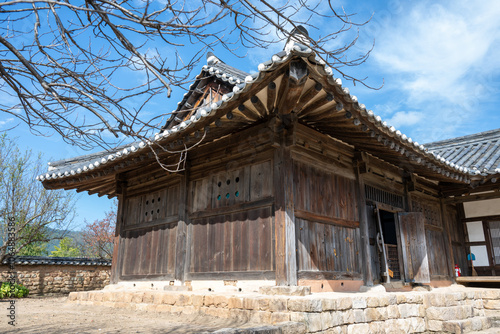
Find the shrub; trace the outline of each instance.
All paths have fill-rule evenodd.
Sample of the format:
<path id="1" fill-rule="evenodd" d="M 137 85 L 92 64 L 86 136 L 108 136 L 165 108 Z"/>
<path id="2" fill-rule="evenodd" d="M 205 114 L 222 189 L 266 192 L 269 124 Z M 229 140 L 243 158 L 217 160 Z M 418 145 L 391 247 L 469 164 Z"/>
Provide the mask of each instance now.
<path id="1" fill-rule="evenodd" d="M 25 297 L 29 294 L 29 290 L 25 287 L 23 285 L 17 284 L 13 284 L 9 282 L 3 282 L 0 288 L 0 299 L 7 298 L 13 298 L 11 297 L 20 298 Z"/>

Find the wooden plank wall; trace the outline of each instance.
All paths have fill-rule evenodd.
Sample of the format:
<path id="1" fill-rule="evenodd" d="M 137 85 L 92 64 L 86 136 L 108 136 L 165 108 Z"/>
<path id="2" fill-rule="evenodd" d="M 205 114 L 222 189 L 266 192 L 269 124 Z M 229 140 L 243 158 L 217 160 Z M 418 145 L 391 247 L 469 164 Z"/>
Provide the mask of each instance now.
<path id="1" fill-rule="evenodd" d="M 431 279 L 445 279 L 449 277 L 448 270 L 448 264 L 449 258 L 446 245 L 445 230 L 443 224 L 443 219 L 441 212 L 440 203 L 438 199 L 433 199 L 429 197 L 418 196 L 412 194 L 412 200 L 411 204 L 413 212 L 420 212 L 424 214 L 425 218 L 425 227 L 426 241 Z"/>
<path id="2" fill-rule="evenodd" d="M 272 181 L 272 160 L 265 160 L 231 170 L 219 172 L 191 181 L 190 187 L 189 212 L 191 219 L 188 232 L 191 236 L 188 278 L 192 279 L 201 278 L 215 278 L 219 275 L 226 277 L 240 277 L 241 279 L 264 278 L 272 277 L 274 266 L 274 246 L 273 233 L 274 229 L 272 211 L 273 194 Z"/>
<path id="3" fill-rule="evenodd" d="M 120 236 L 121 240 L 119 256 L 122 258 L 121 279 L 158 278 L 173 279 L 175 267 L 176 237 L 177 233 L 178 211 L 179 184 L 174 184 L 166 188 L 149 193 L 125 198 L 126 213 L 124 219 L 124 226 Z"/>
<path id="4" fill-rule="evenodd" d="M 274 270 L 272 233 L 273 227 L 271 207 L 266 207 L 248 211 L 236 212 L 231 214 L 207 217 L 196 219 L 191 222 L 192 244 L 190 273 L 208 273 L 255 271 L 270 271 Z"/>
<path id="5" fill-rule="evenodd" d="M 359 213 L 356 198 L 356 185 L 354 179 L 347 178 L 322 169 L 316 168 L 307 163 L 294 161 L 294 177 L 295 189 L 294 193 L 297 241 L 297 262 L 300 278 L 321 278 L 330 279 L 361 278 L 360 257 Z"/>
<path id="6" fill-rule="evenodd" d="M 458 264 L 462 271 L 462 275 L 468 272 L 469 263 L 467 260 L 467 252 L 465 248 L 465 232 L 463 226 L 463 224 L 459 218 L 458 210 L 455 205 L 445 205 L 446 218 L 448 221 L 448 225 L 450 228 L 450 232 L 454 261 L 455 263 L 452 265 Z"/>

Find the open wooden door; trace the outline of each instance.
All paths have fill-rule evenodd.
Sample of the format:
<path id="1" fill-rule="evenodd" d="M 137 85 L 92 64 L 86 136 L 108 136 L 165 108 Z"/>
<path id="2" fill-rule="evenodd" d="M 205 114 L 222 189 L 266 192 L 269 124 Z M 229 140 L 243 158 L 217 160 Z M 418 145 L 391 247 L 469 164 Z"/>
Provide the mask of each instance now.
<path id="1" fill-rule="evenodd" d="M 424 226 L 425 218 L 423 214 L 418 212 L 403 212 L 398 214 L 401 238 L 401 248 L 403 253 L 404 271 L 405 280 L 416 283 L 430 283 L 430 276 L 425 235 L 425 228 Z"/>

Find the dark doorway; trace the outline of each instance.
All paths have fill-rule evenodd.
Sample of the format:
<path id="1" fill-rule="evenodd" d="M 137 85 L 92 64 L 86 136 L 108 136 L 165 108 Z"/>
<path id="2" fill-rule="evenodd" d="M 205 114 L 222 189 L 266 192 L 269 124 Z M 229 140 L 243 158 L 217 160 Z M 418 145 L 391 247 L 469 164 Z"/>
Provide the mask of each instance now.
<path id="1" fill-rule="evenodd" d="M 381 223 L 385 249 L 389 268 L 393 274 L 390 280 L 401 280 L 401 276 L 399 259 L 398 242 L 398 232 L 396 226 L 396 220 L 395 213 L 382 210 L 379 210 L 380 218 Z"/>

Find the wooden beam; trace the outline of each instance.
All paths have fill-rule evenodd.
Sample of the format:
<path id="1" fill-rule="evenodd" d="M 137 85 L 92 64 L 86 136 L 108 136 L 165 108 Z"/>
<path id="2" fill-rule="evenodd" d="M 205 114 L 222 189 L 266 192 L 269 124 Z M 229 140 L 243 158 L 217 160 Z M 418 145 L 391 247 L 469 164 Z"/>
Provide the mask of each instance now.
<path id="1" fill-rule="evenodd" d="M 189 260 L 188 255 L 190 247 L 187 243 L 188 220 L 187 207 L 188 197 L 189 167 L 189 161 L 186 161 L 185 169 L 181 175 L 178 203 L 178 209 L 179 221 L 177 226 L 176 247 L 175 273 L 174 275 L 175 279 L 184 283 L 185 279 L 186 270 L 188 267 Z"/>
<path id="2" fill-rule="evenodd" d="M 273 112 L 274 110 L 274 106 L 276 98 L 276 85 L 274 82 L 270 82 L 267 88 L 267 102 L 266 104 L 267 110 L 269 114 Z"/>
<path id="3" fill-rule="evenodd" d="M 293 176 L 293 162 L 291 156 L 290 149 L 285 146 L 287 132 L 293 131 L 293 127 L 287 130 L 277 125 L 275 129 L 281 145 L 275 150 L 274 159 L 274 167 L 275 217 L 275 246 L 276 284 L 278 285 L 297 286 L 296 241 L 294 207 L 294 200 L 293 195 L 294 191 Z"/>
<path id="4" fill-rule="evenodd" d="M 113 250 L 110 283 L 115 285 L 120 279 L 120 274 L 122 271 L 124 247 L 121 243 L 121 235 L 124 223 L 125 215 L 127 211 L 125 207 L 126 187 L 123 187 L 121 193 L 117 193 L 118 201 L 117 217 L 115 229 L 114 243 Z M 115 178 L 117 184 L 120 183 L 126 182 L 123 177 L 123 174 L 117 174 Z"/>
<path id="5" fill-rule="evenodd" d="M 300 113 L 303 107 L 308 103 L 321 91 L 323 87 L 321 83 L 317 83 L 308 89 L 304 94 L 302 94 L 294 109 L 294 112 L 298 114 L 299 113 Z"/>
<path id="6" fill-rule="evenodd" d="M 317 222 L 325 224 L 334 225 L 350 228 L 358 228 L 360 224 L 358 221 L 353 221 L 345 219 L 320 215 L 311 212 L 300 210 L 295 210 L 295 218 L 299 218 L 313 222 Z"/>
<path id="7" fill-rule="evenodd" d="M 309 71 L 307 67 L 307 63 L 303 59 L 298 59 L 292 61 L 289 66 L 289 73 L 287 85 L 287 89 L 284 91 L 283 96 L 280 96 L 280 103 L 278 106 L 278 111 L 282 114 L 286 115 L 291 113 L 295 108 L 298 102 L 301 95 L 309 74 Z"/>
<path id="8" fill-rule="evenodd" d="M 494 191 L 492 192 L 479 194 L 475 195 L 471 195 L 459 196 L 451 198 L 447 198 L 444 200 L 445 204 L 454 203 L 460 203 L 476 201 L 500 198 L 500 192 L 498 191 Z"/>
<path id="9" fill-rule="evenodd" d="M 370 249 L 368 219 L 367 215 L 365 187 L 364 181 L 360 171 L 359 162 L 358 166 L 354 166 L 357 186 L 356 192 L 358 205 L 360 234 L 361 250 L 361 254 L 362 268 L 364 284 L 367 286 L 373 286 L 374 276 L 374 268 L 371 267 L 371 260 L 372 256 Z M 363 163 L 363 153 L 359 152 L 355 152 L 355 155 L 359 155 L 361 159 Z M 355 160 L 355 163 L 360 161 Z M 374 253 L 373 256 L 377 256 Z"/>
<path id="10" fill-rule="evenodd" d="M 444 228 L 445 245 L 448 255 L 447 257 L 448 261 L 448 275 L 455 284 L 455 280 L 454 269 L 454 264 L 456 263 L 454 257 L 452 244 L 451 239 L 450 226 L 448 216 L 446 210 L 446 205 L 441 197 L 440 204 L 442 221 L 442 225 Z"/>

